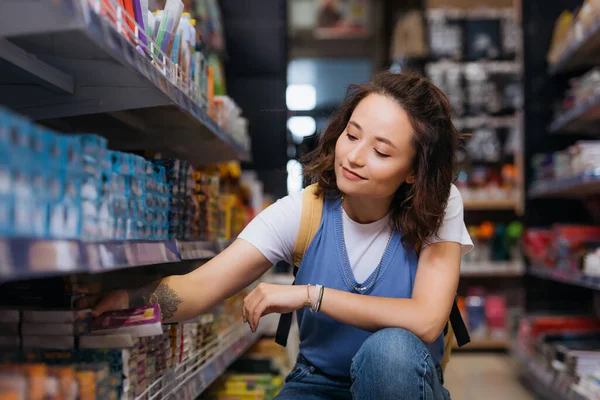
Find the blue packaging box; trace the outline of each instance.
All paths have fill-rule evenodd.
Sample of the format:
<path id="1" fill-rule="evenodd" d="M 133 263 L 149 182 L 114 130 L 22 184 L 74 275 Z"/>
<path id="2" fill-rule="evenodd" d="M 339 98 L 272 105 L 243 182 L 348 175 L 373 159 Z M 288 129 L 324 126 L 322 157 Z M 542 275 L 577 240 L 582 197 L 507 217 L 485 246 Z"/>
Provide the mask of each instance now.
<path id="1" fill-rule="evenodd" d="M 77 173 L 81 173 L 83 170 L 83 161 L 82 146 L 80 142 L 75 138 L 66 136 L 62 136 L 59 140 L 62 145 L 64 153 L 64 165 L 61 167 L 69 172 Z"/>
<path id="2" fill-rule="evenodd" d="M 28 237 L 43 238 L 47 237 L 48 231 L 48 213 L 49 209 L 46 202 L 42 199 L 33 197 L 29 198 L 16 198 L 13 207 L 14 210 L 13 231 L 15 235 Z"/>
<path id="3" fill-rule="evenodd" d="M 121 175 L 132 175 L 134 170 L 133 161 L 133 155 L 131 154 L 117 151 L 113 151 L 109 150 L 108 154 L 111 164 L 111 168 L 114 173 Z"/>
<path id="4" fill-rule="evenodd" d="M 0 236 L 14 236 L 14 200 L 12 196 L 1 194 L 0 197 Z"/>
<path id="5" fill-rule="evenodd" d="M 49 219 L 50 220 L 48 233 L 51 238 L 62 239 L 79 239 L 81 235 L 82 225 L 82 200 L 80 196 L 80 182 L 72 179 L 66 183 L 65 190 L 65 194 L 61 200 L 50 204 Z"/>

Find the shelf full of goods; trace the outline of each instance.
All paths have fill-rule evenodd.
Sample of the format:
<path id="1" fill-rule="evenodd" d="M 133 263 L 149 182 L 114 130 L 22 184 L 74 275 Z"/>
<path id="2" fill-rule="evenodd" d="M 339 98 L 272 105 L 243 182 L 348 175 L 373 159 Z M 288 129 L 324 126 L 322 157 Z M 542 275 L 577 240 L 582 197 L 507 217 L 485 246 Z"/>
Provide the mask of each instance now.
<path id="1" fill-rule="evenodd" d="M 534 180 L 530 189 L 529 196 L 534 198 L 551 197 L 563 197 L 591 199 L 600 193 L 600 140 L 582 140 L 564 150 L 546 154 L 537 154 L 532 159 L 532 166 L 534 170 Z"/>
<path id="2" fill-rule="evenodd" d="M 209 312 L 192 321 L 175 325 L 161 325 L 158 305 L 105 313 L 93 319 L 89 310 L 31 310 L 31 303 L 27 309 L 0 309 L 1 348 L 0 381 L 0 393 L 7 395 L 11 393 L 18 399 L 40 399 L 52 398 L 75 399 L 194 399 L 214 381 L 227 367 L 259 338 L 260 333 L 253 334 L 241 321 L 240 312 L 244 291 Z"/>
<path id="3" fill-rule="evenodd" d="M 175 159 L 149 159 L 133 154 L 109 150 L 105 139 L 94 134 L 63 135 L 35 124 L 4 109 L 0 109 L 0 184 L 0 230 L 2 249 L 0 273 L 3 279 L 33 277 L 44 274 L 103 270 L 129 266 L 178 261 L 182 259 L 210 257 L 219 251 L 218 243 L 233 240 L 254 214 L 247 201 L 232 191 L 226 192 L 221 189 L 226 181 L 240 179 L 239 166 L 235 163 L 195 170 L 188 162 Z"/>
<path id="4" fill-rule="evenodd" d="M 523 231 L 522 223 L 515 221 L 508 223 L 494 223 L 490 221 L 485 221 L 478 225 L 469 225 L 467 228 L 474 243 L 474 249 L 462 257 L 461 272 L 461 276 L 518 276 L 524 274 L 524 266 L 521 259 L 520 243 Z"/>
<path id="5" fill-rule="evenodd" d="M 425 63 L 425 74 L 447 94 L 453 111 L 455 125 L 459 132 L 470 134 L 463 149 L 459 151 L 459 179 L 457 183 L 461 192 L 466 210 L 519 210 L 519 202 L 517 182 L 518 172 L 513 159 L 518 147 L 518 111 L 522 109 L 520 27 L 511 9 L 484 9 L 469 11 L 441 8 L 427 10 L 430 56 L 433 61 Z M 479 46 L 477 38 L 486 40 L 487 46 Z"/>
<path id="6" fill-rule="evenodd" d="M 513 312 L 510 304 L 505 294 L 499 294 L 492 292 L 481 286 L 471 286 L 467 288 L 465 295 L 458 296 L 457 303 L 462 316 L 468 328 L 471 339 L 471 343 L 462 348 L 466 350 L 475 349 L 497 349 L 504 350 L 507 348 L 509 327 Z"/>
<path id="7" fill-rule="evenodd" d="M 0 102 L 35 119 L 70 127 L 71 131 L 93 131 L 110 137 L 111 142 L 120 148 L 129 150 L 143 139 L 147 150 L 157 150 L 173 158 L 180 158 L 203 165 L 236 159 L 249 159 L 250 143 L 247 131 L 247 120 L 241 116 L 241 110 L 226 94 L 221 61 L 208 50 L 207 38 L 201 35 L 207 25 L 219 25 L 209 18 L 198 27 L 189 13 L 183 13 L 184 6 L 181 0 L 167 0 L 164 9 L 150 13 L 147 0 L 86 0 L 34 1 L 26 0 L 3 5 L 0 35 L 6 34 L 5 44 L 40 64 L 36 67 L 26 64 L 17 66 L 35 74 L 36 82 L 42 81 L 42 85 L 29 85 L 17 93 L 10 84 L 3 87 Z M 40 73 L 50 68 L 73 82 L 72 88 L 66 91 L 49 91 L 45 87 L 53 83 Z M 39 27 L 33 15 L 43 14 L 47 23 Z M 20 74 L 7 74 L 6 80 L 19 84 Z M 164 131 L 170 131 L 169 139 L 164 138 Z M 99 119 L 97 115 L 110 117 Z"/>
<path id="8" fill-rule="evenodd" d="M 594 0 L 585 0 L 575 13 L 565 9 L 556 22 L 550 47 L 547 57 L 550 74 L 562 73 L 597 65 L 600 61 L 598 54 L 600 47 L 600 6 Z"/>
<path id="9" fill-rule="evenodd" d="M 522 370 L 523 375 L 533 388 L 537 394 L 549 399 L 581 400 L 588 399 L 596 399 L 600 394 L 600 320 L 593 316 L 565 315 L 557 313 L 529 315 L 522 317 L 519 322 L 512 350 Z"/>
<path id="10" fill-rule="evenodd" d="M 555 108 L 555 117 L 548 130 L 553 133 L 584 133 L 593 134 L 597 133 L 597 123 L 600 119 L 600 68 L 594 68 L 579 77 L 573 78 L 569 80 L 569 87 L 566 92 L 564 98 Z"/>
<path id="11" fill-rule="evenodd" d="M 600 226 L 554 224 L 552 228 L 542 228 L 530 227 L 525 230 L 523 241 L 524 253 L 532 266 L 528 272 L 540 277 L 557 281 L 590 288 L 600 289 Z"/>

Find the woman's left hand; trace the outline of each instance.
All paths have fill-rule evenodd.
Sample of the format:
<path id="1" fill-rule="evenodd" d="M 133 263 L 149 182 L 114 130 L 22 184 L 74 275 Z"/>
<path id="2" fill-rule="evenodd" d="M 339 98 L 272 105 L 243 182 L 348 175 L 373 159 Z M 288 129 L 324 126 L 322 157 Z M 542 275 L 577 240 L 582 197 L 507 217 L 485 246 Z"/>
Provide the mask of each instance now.
<path id="1" fill-rule="evenodd" d="M 295 311 L 307 305 L 307 291 L 306 286 L 284 285 L 261 283 L 245 298 L 242 313 L 244 322 L 248 322 L 253 332 L 256 332 L 261 317 L 273 313 L 278 313 L 283 314 Z"/>

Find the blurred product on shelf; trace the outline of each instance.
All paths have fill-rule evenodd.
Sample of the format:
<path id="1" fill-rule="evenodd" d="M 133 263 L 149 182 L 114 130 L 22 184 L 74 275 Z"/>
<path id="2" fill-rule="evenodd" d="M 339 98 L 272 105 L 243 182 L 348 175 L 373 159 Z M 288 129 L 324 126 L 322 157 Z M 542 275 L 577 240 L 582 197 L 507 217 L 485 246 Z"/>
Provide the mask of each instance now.
<path id="1" fill-rule="evenodd" d="M 425 69 L 426 75 L 448 95 L 455 116 L 474 115 L 504 115 L 512 113 L 521 108 L 522 103 L 520 67 L 516 62 L 508 61 L 489 61 L 459 62 L 439 61 L 426 64 Z"/>
<path id="2" fill-rule="evenodd" d="M 566 315 L 528 315 L 520 319 L 514 352 L 521 364 L 533 371 L 539 379 L 547 385 L 557 398 L 569 399 L 573 398 L 596 399 L 600 393 L 600 382 L 597 378 L 600 373 L 600 320 L 594 317 Z"/>
<path id="3" fill-rule="evenodd" d="M 476 60 L 480 59 L 499 60 L 513 59 L 520 51 L 520 27 L 512 9 L 488 9 L 484 8 L 472 11 L 443 8 L 427 10 L 429 44 L 432 55 L 436 58 L 447 58 L 457 60 Z"/>
<path id="4" fill-rule="evenodd" d="M 283 385 L 283 379 L 281 376 L 272 374 L 249 374 L 227 373 L 216 382 L 206 394 L 200 398 L 204 400 L 272 400 L 276 396 Z"/>
<path id="5" fill-rule="evenodd" d="M 534 180 L 538 182 L 550 182 L 569 178 L 600 168 L 600 140 L 582 140 L 562 151 L 544 154 L 536 154 L 532 159 L 532 166 L 534 173 Z"/>
<path id="6" fill-rule="evenodd" d="M 560 108 L 556 110 L 557 117 L 558 117 L 570 110 L 593 99 L 597 99 L 600 88 L 600 68 L 594 68 L 579 77 L 570 79 L 569 81 L 569 87 L 566 91 L 564 98 L 560 104 Z"/>
<path id="7" fill-rule="evenodd" d="M 217 52 L 221 53 L 225 52 L 225 42 L 222 17 L 220 9 L 217 0 L 192 0 L 191 3 L 190 9 L 198 23 L 198 34 L 201 40 L 201 43 L 206 45 L 209 52 Z"/>
<path id="8" fill-rule="evenodd" d="M 487 201 L 500 200 L 511 200 L 516 203 L 518 196 L 519 190 L 517 186 L 517 170 L 514 164 L 503 164 L 499 171 L 496 166 L 489 165 L 476 165 L 469 167 L 463 164 L 464 169 L 459 172 L 456 184 L 467 207 L 469 202 L 481 200 Z"/>
<path id="9" fill-rule="evenodd" d="M 159 159 L 147 160 L 137 155 L 107 150 L 107 140 L 92 134 L 64 136 L 35 124 L 0 108 L 0 152 L 3 160 L 0 164 L 0 233 L 7 237 L 26 237 L 52 239 L 78 239 L 86 241 L 125 240 L 230 240 L 238 234 L 248 221 L 246 216 L 249 211 L 239 194 L 222 193 L 218 175 L 194 170 L 189 163 L 181 160 Z M 237 179 L 234 188 L 241 185 Z"/>
<path id="10" fill-rule="evenodd" d="M 197 374 L 216 354 L 232 344 L 244 331 L 241 327 L 241 303 L 247 291 L 242 291 L 216 308 L 210 313 L 204 314 L 192 321 L 163 328 L 156 320 L 157 306 L 119 311 L 92 319 L 89 311 L 74 312 L 70 310 L 58 311 L 6 309 L 0 310 L 0 344 L 5 350 L 0 355 L 0 395 L 17 392 L 17 399 L 146 399 L 150 398 L 161 399 L 177 393 L 177 398 L 192 399 L 193 388 L 183 393 L 190 376 Z M 81 326 L 81 332 L 70 336 L 56 330 L 63 326 L 71 330 Z M 21 345 L 13 346 L 2 346 L 13 338 L 20 339 Z M 27 388 L 27 395 L 21 395 L 23 387 Z M 33 328 L 36 336 L 28 336 Z"/>
<path id="11" fill-rule="evenodd" d="M 474 286 L 467 288 L 467 296 L 459 296 L 458 301 L 458 305 L 462 315 L 469 329 L 469 333 L 474 342 L 486 340 L 503 340 L 507 339 L 507 331 L 506 327 L 507 313 L 506 297 L 486 293 L 486 289 L 482 287 Z"/>
<path id="12" fill-rule="evenodd" d="M 556 21 L 547 57 L 548 64 L 551 66 L 564 62 L 567 57 L 587 40 L 591 39 L 598 33 L 600 10 L 600 6 L 595 0 L 584 0 L 582 5 L 578 8 L 575 14 L 568 10 L 563 11 Z M 590 54 L 582 54 L 583 58 Z"/>
<path id="13" fill-rule="evenodd" d="M 600 248 L 600 226 L 572 225 L 555 224 L 552 228 L 538 228 L 530 227 L 525 230 L 523 241 L 523 250 L 530 263 L 537 268 L 543 268 L 562 273 L 566 276 L 577 276 L 581 274 L 598 277 L 600 276 L 600 271 L 598 267 L 598 252 Z"/>
<path id="14" fill-rule="evenodd" d="M 485 221 L 478 226 L 470 225 L 467 228 L 474 243 L 474 249 L 463 257 L 463 261 L 472 264 L 490 265 L 495 262 L 512 261 L 516 263 L 521 259 L 521 239 L 523 232 L 523 225 L 518 221 L 513 221 L 507 224 L 503 223 L 494 223 L 490 221 Z"/>
<path id="15" fill-rule="evenodd" d="M 236 143 L 247 149 L 250 145 L 246 119 L 241 117 L 241 110 L 227 94 L 223 62 L 213 51 L 223 52 L 224 48 L 221 16 L 217 3 L 213 0 L 195 0 L 195 7 L 188 7 L 198 18 L 192 18 L 191 12 L 184 12 L 184 3 L 180 0 L 167 0 L 163 8 L 152 12 L 147 1 L 141 0 L 86 0 L 89 7 L 107 19 L 124 36 L 160 71 L 187 96 L 217 122 L 218 126 L 232 137 Z"/>

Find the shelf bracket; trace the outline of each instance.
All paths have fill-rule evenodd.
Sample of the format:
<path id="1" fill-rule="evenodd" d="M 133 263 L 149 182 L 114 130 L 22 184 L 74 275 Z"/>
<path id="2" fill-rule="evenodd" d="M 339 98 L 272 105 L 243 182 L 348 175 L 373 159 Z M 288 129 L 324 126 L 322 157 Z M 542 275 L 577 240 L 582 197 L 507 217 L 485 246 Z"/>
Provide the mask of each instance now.
<path id="1" fill-rule="evenodd" d="M 23 72 L 30 79 L 34 82 L 45 87 L 49 90 L 63 94 L 74 94 L 74 79 L 69 75 L 46 63 L 12 43 L 6 39 L 0 37 L 0 61 L 3 61 Z"/>

